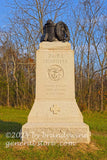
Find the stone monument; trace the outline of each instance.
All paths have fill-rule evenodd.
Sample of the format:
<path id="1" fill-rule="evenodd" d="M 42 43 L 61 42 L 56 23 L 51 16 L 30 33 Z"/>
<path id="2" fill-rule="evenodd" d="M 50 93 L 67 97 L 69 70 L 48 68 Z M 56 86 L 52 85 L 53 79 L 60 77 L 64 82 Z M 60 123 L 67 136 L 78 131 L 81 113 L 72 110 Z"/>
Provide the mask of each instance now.
<path id="1" fill-rule="evenodd" d="M 41 38 L 41 42 L 38 50 L 36 54 L 36 96 L 35 101 L 28 117 L 28 122 L 22 126 L 22 142 L 37 142 L 57 143 L 61 144 L 76 143 L 90 143 L 90 137 L 91 133 L 90 133 L 88 125 L 83 122 L 83 117 L 76 102 L 75 97 L 75 87 L 74 64 L 74 53 L 71 49 L 70 43 L 68 42 L 70 37 L 68 28 L 63 22 L 59 22 L 55 24 L 50 20 L 48 20 L 44 27 L 44 33 Z"/>

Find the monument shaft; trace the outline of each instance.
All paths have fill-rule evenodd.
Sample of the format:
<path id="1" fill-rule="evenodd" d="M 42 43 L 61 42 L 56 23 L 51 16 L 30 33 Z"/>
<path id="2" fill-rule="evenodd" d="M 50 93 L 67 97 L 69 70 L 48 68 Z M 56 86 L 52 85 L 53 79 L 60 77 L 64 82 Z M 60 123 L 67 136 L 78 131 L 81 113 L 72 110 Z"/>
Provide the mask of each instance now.
<path id="1" fill-rule="evenodd" d="M 90 133 L 88 125 L 87 126 L 84 122 L 83 124 L 83 118 L 81 113 L 77 105 L 75 98 L 75 89 L 74 66 L 74 54 L 72 50 L 71 51 L 71 46 L 69 42 L 62 43 L 64 42 L 55 41 L 57 42 L 44 42 L 40 43 L 40 47 L 36 54 L 36 96 L 34 104 L 32 108 L 28 117 L 28 121 L 22 128 L 22 141 L 26 141 L 28 142 L 36 140 L 35 141 L 35 142 L 42 141 L 46 141 L 51 143 L 55 142 L 56 143 L 66 142 L 83 143 L 89 143 L 90 141 Z M 31 132 L 34 132 L 34 135 L 39 135 L 38 137 L 36 136 L 37 137 L 32 136 Z M 58 134 L 60 136 L 48 136 L 51 134 L 56 135 Z M 62 133 L 65 135 L 65 139 L 63 138 Z M 43 135 L 44 132 L 44 137 Z"/>

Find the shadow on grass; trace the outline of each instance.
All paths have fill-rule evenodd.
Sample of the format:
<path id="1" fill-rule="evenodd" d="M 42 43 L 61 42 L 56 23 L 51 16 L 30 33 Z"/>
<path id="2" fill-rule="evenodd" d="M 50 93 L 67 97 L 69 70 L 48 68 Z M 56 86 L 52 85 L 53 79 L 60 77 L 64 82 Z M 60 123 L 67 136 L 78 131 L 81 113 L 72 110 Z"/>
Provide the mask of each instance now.
<path id="1" fill-rule="evenodd" d="M 6 134 L 8 132 L 15 132 L 15 133 L 20 131 L 21 127 L 22 129 L 22 124 L 15 122 L 4 121 L 0 120 L 0 133 L 2 134 Z"/>

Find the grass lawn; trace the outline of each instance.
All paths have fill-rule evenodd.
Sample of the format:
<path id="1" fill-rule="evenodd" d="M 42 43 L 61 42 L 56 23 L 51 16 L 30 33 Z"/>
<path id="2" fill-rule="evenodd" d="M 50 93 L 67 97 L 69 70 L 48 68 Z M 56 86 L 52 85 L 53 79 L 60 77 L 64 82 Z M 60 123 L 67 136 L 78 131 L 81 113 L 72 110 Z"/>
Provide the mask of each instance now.
<path id="1" fill-rule="evenodd" d="M 85 144 L 78 144 L 74 146 L 61 146 L 57 145 L 53 146 L 12 146 L 8 147 L 8 144 L 12 144 L 15 142 L 20 142 L 19 138 L 14 138 L 14 133 L 15 132 L 16 133 L 20 131 L 21 127 L 25 122 L 26 124 L 28 113 L 29 115 L 29 110 L 22 110 L 11 108 L 4 107 L 0 107 L 0 160 L 107 160 L 107 113 L 91 112 L 90 113 L 84 112 L 82 113 L 84 117 L 84 121 L 90 126 L 91 134 L 92 134 L 91 138 L 91 142 L 89 145 Z M 19 135 L 15 135 L 17 137 Z M 12 135 L 9 134 L 12 133 Z"/>

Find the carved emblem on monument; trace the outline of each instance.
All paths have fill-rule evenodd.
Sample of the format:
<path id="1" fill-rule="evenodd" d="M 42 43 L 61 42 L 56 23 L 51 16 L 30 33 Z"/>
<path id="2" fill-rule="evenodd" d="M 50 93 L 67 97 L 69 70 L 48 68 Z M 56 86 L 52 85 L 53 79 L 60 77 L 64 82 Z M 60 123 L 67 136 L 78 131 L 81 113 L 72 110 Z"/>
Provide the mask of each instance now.
<path id="1" fill-rule="evenodd" d="M 64 72 L 63 68 L 58 65 L 51 65 L 48 70 L 48 74 L 50 79 L 54 81 L 57 81 L 63 78 L 64 74 Z"/>
<path id="2" fill-rule="evenodd" d="M 50 111 L 54 113 L 52 114 L 57 114 L 60 110 L 60 108 L 56 105 L 52 105 L 54 106 L 50 108 Z"/>

